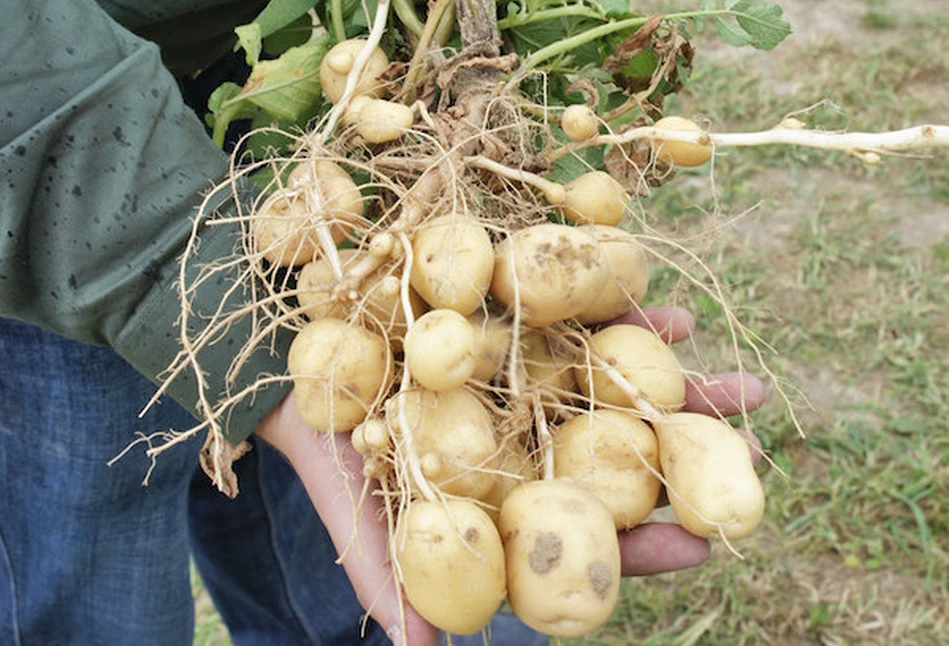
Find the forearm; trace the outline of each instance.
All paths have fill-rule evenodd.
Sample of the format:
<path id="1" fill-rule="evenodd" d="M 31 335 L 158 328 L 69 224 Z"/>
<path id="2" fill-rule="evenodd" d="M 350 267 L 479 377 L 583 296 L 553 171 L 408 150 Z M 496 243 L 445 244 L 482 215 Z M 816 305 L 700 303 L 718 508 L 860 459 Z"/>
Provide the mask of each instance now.
<path id="1" fill-rule="evenodd" d="M 121 28 L 90 0 L 63 3 L 15 1 L 7 8 L 10 19 L 0 24 L 0 90 L 6 107 L 0 114 L 0 174 L 5 184 L 0 203 L 0 315 L 26 320 L 79 340 L 112 345 L 143 373 L 156 380 L 180 350 L 176 325 L 180 309 L 176 285 L 179 257 L 191 232 L 193 214 L 202 194 L 227 171 L 227 157 L 207 139 L 199 120 L 181 100 L 174 78 L 163 66 L 158 48 Z M 224 373 L 249 331 L 239 323 L 201 356 L 213 396 L 242 384 L 224 384 Z M 194 264 L 229 256 L 237 240 L 237 230 L 218 227 L 201 232 L 201 247 Z M 232 417 L 234 440 L 249 435 L 261 415 L 241 409 Z M 250 381 L 260 372 L 282 372 L 282 361 L 260 351 L 245 376 Z M 218 304 L 224 287 L 216 283 L 197 293 L 195 317 Z M 195 409 L 195 385 L 185 374 L 168 392 L 185 406 Z M 258 394 L 256 409 L 265 412 L 283 393 Z"/>

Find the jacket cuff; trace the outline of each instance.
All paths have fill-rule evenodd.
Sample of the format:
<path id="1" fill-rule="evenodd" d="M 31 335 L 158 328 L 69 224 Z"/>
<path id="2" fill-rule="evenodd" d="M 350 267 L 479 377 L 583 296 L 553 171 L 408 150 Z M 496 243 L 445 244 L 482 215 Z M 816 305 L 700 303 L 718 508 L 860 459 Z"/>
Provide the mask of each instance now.
<path id="1" fill-rule="evenodd" d="M 113 343 L 115 349 L 140 372 L 164 383 L 167 394 L 195 415 L 201 423 L 208 419 L 208 404 L 214 409 L 230 397 L 239 397 L 238 401 L 218 418 L 219 429 L 234 447 L 250 436 L 259 423 L 291 389 L 290 380 L 276 381 L 250 389 L 258 379 L 286 375 L 286 358 L 292 335 L 288 330 L 280 329 L 256 347 L 234 376 L 228 374 L 252 333 L 253 315 L 241 315 L 211 341 L 197 350 L 192 362 L 177 374 L 169 374 L 168 358 L 177 357 L 175 364 L 182 364 L 181 322 L 182 302 L 178 287 L 180 265 L 177 260 L 168 263 L 158 271 L 154 285 L 129 319 Z M 233 312 L 246 305 L 246 289 L 228 289 L 239 279 L 236 268 L 208 279 L 190 295 L 188 317 L 189 335 L 192 339 L 216 312 Z M 203 227 L 196 254 L 188 259 L 187 282 L 192 285 L 199 268 L 233 257 L 238 241 L 238 228 L 229 224 Z M 198 379 L 194 369 L 195 364 L 200 367 L 202 384 Z M 230 294 L 222 307 L 221 299 Z"/>

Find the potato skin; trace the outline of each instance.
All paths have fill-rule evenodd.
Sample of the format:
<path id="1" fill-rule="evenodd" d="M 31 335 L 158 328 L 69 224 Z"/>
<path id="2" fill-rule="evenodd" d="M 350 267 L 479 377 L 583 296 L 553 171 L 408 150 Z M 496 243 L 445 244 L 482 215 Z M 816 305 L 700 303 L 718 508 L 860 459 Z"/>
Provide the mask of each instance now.
<path id="1" fill-rule="evenodd" d="M 658 158 L 667 163 L 678 166 L 687 167 L 695 167 L 704 164 L 711 158 L 712 150 L 710 146 L 697 143 L 652 139 L 650 143 L 654 153 Z M 676 116 L 669 116 L 658 120 L 654 123 L 654 127 L 658 129 L 698 132 L 702 129 L 698 124 L 687 118 Z"/>
<path id="2" fill-rule="evenodd" d="M 505 563 L 502 543 L 497 530 L 490 517 L 473 502 L 461 500 L 445 502 L 413 501 L 399 519 L 395 539 L 397 560 L 407 598 L 414 608 L 427 620 L 440 629 L 453 634 L 471 634 L 483 629 L 503 601 L 505 594 Z"/>
<path id="3" fill-rule="evenodd" d="M 296 404 L 304 421 L 316 431 L 349 432 L 365 418 L 372 403 L 391 379 L 392 361 L 389 347 L 381 337 L 358 326 L 332 317 L 309 322 L 298 332 L 291 345 L 288 355 L 288 370 L 293 377 Z"/>
<path id="4" fill-rule="evenodd" d="M 502 506 L 499 522 L 506 560 L 508 599 L 515 614 L 528 625 L 548 635 L 566 637 L 583 635 L 603 624 L 610 616 L 617 602 L 621 571 L 619 543 L 611 513 L 597 497 L 571 482 L 555 479 L 525 482 L 509 493 Z"/>
<path id="5" fill-rule="evenodd" d="M 725 422 L 717 418 L 694 413 L 675 413 L 653 423 L 659 443 L 659 455 L 663 473 L 666 479 L 669 500 L 678 520 L 689 532 L 701 537 L 735 539 L 749 535 L 763 518 L 765 501 L 763 489 L 754 468 L 747 440 Z"/>
<path id="6" fill-rule="evenodd" d="M 657 440 L 652 429 L 638 417 L 622 411 L 605 409 L 592 411 L 575 416 L 557 428 L 553 434 L 555 476 L 570 480 L 598 496 L 610 509 L 618 529 L 628 529 L 642 522 L 655 507 L 662 484 L 657 476 L 659 465 Z"/>
<path id="7" fill-rule="evenodd" d="M 485 296 L 490 286 L 494 263 L 494 249 L 486 229 L 478 222 L 466 216 L 449 214 L 437 217 L 423 223 L 415 234 L 412 244 L 413 260 L 410 277 L 410 284 L 428 304 L 435 308 L 449 308 L 467 316 L 483 305 Z"/>
<path id="8" fill-rule="evenodd" d="M 405 421 L 412 430 L 415 447 L 425 478 L 446 494 L 479 498 L 485 496 L 496 483 L 495 471 L 499 460 L 498 449 L 493 422 L 488 411 L 474 395 L 461 388 L 438 392 L 424 389 L 411 390 L 400 395 L 400 400 L 390 400 L 387 417 L 396 437 L 400 436 L 399 407 L 404 406 Z"/>
<path id="9" fill-rule="evenodd" d="M 633 235 L 628 232 L 613 226 L 594 225 L 583 229 L 590 232 L 598 241 L 606 257 L 610 275 L 594 301 L 575 317 L 578 321 L 585 324 L 606 322 L 616 318 L 630 311 L 635 303 L 639 303 L 647 292 L 649 281 L 649 265 L 646 251 Z"/>
<path id="10" fill-rule="evenodd" d="M 521 310 L 521 322 L 532 327 L 543 327 L 557 321 L 571 318 L 585 309 L 594 299 L 608 278 L 609 270 L 605 255 L 594 237 L 580 228 L 559 224 L 539 224 L 519 230 L 498 244 L 491 293 L 505 306 L 512 308 L 518 299 Z"/>
<path id="11" fill-rule="evenodd" d="M 685 397 L 685 379 L 681 366 L 672 350 L 654 333 L 644 328 L 629 324 L 618 324 L 607 327 L 592 335 L 590 342 L 592 353 L 614 368 L 654 406 L 664 412 L 674 412 L 683 406 Z M 597 400 L 614 405 L 635 407 L 637 402 L 611 380 L 606 371 L 595 366 L 589 373 L 584 365 L 574 369 L 578 384 L 584 395 L 594 394 Z"/>

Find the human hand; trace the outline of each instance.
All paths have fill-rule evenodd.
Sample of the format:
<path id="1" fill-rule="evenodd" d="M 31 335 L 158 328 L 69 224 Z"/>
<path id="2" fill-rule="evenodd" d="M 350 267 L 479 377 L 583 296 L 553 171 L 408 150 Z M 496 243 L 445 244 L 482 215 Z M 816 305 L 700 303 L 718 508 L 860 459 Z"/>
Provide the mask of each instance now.
<path id="1" fill-rule="evenodd" d="M 361 496 L 366 482 L 362 472 L 362 456 L 352 447 L 349 434 L 315 434 L 298 416 L 291 392 L 258 428 L 258 435 L 284 453 L 300 476 L 314 506 L 331 535 L 360 603 L 387 632 L 395 644 L 435 646 L 438 632 L 406 603 L 401 604 L 396 581 L 388 556 L 388 533 L 378 496 Z M 709 541 L 694 536 L 673 523 L 646 523 L 620 534 L 623 576 L 639 576 L 687 568 L 704 562 L 709 556 Z M 750 375 L 727 373 L 688 382 L 685 409 L 695 412 L 729 415 L 745 410 L 757 409 L 765 397 L 761 381 Z M 634 323 L 655 329 L 669 343 L 688 338 L 694 327 L 694 318 L 682 308 L 657 307 L 624 316 L 616 322 Z M 406 634 L 402 635 L 402 613 L 404 609 Z"/>

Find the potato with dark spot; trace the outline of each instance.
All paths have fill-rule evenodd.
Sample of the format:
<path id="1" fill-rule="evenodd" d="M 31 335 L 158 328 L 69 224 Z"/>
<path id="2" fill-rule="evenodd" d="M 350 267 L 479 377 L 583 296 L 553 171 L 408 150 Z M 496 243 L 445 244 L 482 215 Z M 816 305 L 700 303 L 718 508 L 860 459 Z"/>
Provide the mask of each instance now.
<path id="1" fill-rule="evenodd" d="M 506 560 L 508 599 L 514 612 L 524 623 L 546 634 L 561 637 L 581 636 L 597 628 L 609 618 L 617 602 L 621 571 L 619 544 L 612 514 L 602 501 L 593 494 L 568 481 L 555 479 L 526 482 L 509 493 L 501 509 L 499 524 Z"/>
<path id="2" fill-rule="evenodd" d="M 533 327 L 543 327 L 557 321 L 574 317 L 591 305 L 610 278 L 609 262 L 595 236 L 577 227 L 557 224 L 539 224 L 519 230 L 498 244 L 491 288 L 492 295 L 511 310 L 520 309 L 520 322 Z"/>

